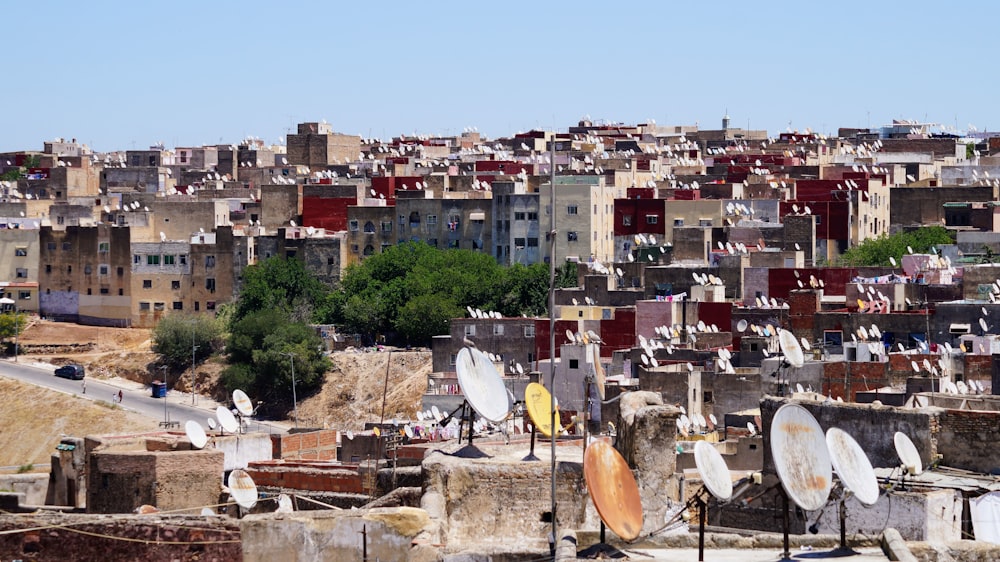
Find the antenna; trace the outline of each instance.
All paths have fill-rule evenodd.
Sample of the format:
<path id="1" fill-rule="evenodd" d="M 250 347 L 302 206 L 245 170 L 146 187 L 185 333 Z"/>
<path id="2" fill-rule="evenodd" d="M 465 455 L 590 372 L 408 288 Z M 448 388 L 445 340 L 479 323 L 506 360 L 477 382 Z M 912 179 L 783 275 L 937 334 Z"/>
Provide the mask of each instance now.
<path id="1" fill-rule="evenodd" d="M 216 416 L 223 430 L 235 434 L 239 426 L 232 412 L 224 406 L 218 406 L 216 410 Z"/>
<path id="2" fill-rule="evenodd" d="M 246 510 L 252 509 L 256 504 L 258 497 L 258 492 L 257 487 L 252 478 L 244 469 L 235 469 L 230 474 L 227 481 L 230 494 L 239 506 Z"/>
<path id="3" fill-rule="evenodd" d="M 202 449 L 207 444 L 208 438 L 203 428 L 197 421 L 190 420 L 185 423 L 185 432 L 187 437 L 195 449 Z"/>
<path id="4" fill-rule="evenodd" d="M 623 457 L 606 441 L 595 441 L 586 448 L 584 455 L 584 473 L 585 481 L 595 507 L 603 523 L 625 541 L 631 541 L 637 538 L 641 531 L 643 520 L 643 511 L 638 489 L 634 476 Z"/>

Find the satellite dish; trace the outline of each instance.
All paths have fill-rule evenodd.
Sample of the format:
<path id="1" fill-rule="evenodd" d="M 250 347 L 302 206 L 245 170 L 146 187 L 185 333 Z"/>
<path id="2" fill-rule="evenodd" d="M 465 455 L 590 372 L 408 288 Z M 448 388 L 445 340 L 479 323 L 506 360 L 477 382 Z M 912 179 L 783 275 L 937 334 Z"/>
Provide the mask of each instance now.
<path id="1" fill-rule="evenodd" d="M 258 498 L 258 492 L 257 487 L 253 480 L 247 472 L 242 469 L 236 469 L 231 472 L 228 478 L 227 483 L 232 497 L 240 507 L 250 511 L 255 505 Z"/>
<path id="2" fill-rule="evenodd" d="M 890 262 L 893 267 L 895 267 L 897 266 L 897 262 L 895 258 L 892 256 L 890 256 L 889 259 Z"/>
<path id="3" fill-rule="evenodd" d="M 418 421 L 422 421 L 424 420 L 424 416 L 423 411 L 418 411 L 416 414 Z"/>
<path id="4" fill-rule="evenodd" d="M 218 406 L 216 410 L 216 416 L 223 430 L 234 434 L 238 428 L 238 424 L 234 416 L 230 410 L 224 406 Z"/>
<path id="5" fill-rule="evenodd" d="M 437 420 L 439 420 L 442 418 L 441 413 L 439 409 L 436 405 L 432 405 L 431 412 L 432 416 Z"/>
<path id="6" fill-rule="evenodd" d="M 747 320 L 743 319 L 742 319 L 738 321 L 737 326 L 737 330 L 742 333 L 743 331 L 744 333 L 748 326 L 748 324 Z"/>
<path id="7" fill-rule="evenodd" d="M 751 436 L 757 435 L 756 434 L 756 428 L 752 421 L 748 421 L 746 425 L 747 428 Z"/>
<path id="8" fill-rule="evenodd" d="M 800 384 L 802 383 L 796 383 L 796 392 L 799 393 L 804 393 L 805 391 L 804 387 Z"/>
<path id="9" fill-rule="evenodd" d="M 777 474 L 789 498 L 805 511 L 814 511 L 824 507 L 832 487 L 832 465 L 822 429 L 814 417 L 803 407 L 793 404 L 784 404 L 774 415 L 771 425 L 771 450 Z"/>
<path id="10" fill-rule="evenodd" d="M 346 435 L 347 439 L 349 440 L 353 440 L 354 436 L 354 434 L 352 430 L 347 430 Z"/>
<path id="11" fill-rule="evenodd" d="M 640 357 L 643 364 L 644 365 L 648 366 L 649 364 L 649 359 L 647 355 L 646 354 L 642 354 Z"/>
<path id="12" fill-rule="evenodd" d="M 404 426 L 403 431 L 407 438 L 411 439 L 415 436 L 414 435 L 412 428 L 409 424 L 408 424 Z"/>
<path id="13" fill-rule="evenodd" d="M 781 330 L 779 336 L 779 345 L 789 364 L 793 367 L 799 368 L 803 366 L 804 362 L 804 353 L 793 333 L 788 330 Z"/>
<path id="14" fill-rule="evenodd" d="M 568 329 L 565 331 L 567 339 L 570 343 L 576 343 L 576 341 L 572 331 Z"/>
<path id="15" fill-rule="evenodd" d="M 290 513 L 294 511 L 293 503 L 291 499 L 288 495 L 284 494 L 279 494 L 277 500 L 278 507 L 276 509 L 275 513 Z"/>
<path id="16" fill-rule="evenodd" d="M 911 360 L 911 367 L 914 372 L 919 373 L 920 371 L 920 366 L 915 360 Z"/>
<path id="17" fill-rule="evenodd" d="M 552 437 L 552 397 L 548 390 L 542 385 L 538 383 L 529 383 L 525 389 L 525 404 L 530 418 L 535 427 L 546 437 Z M 556 418 L 558 423 L 559 415 L 558 406 L 556 406 Z"/>
<path id="18" fill-rule="evenodd" d="M 193 446 L 197 449 L 202 449 L 207 444 L 208 438 L 203 428 L 197 421 L 190 420 L 185 423 L 185 432 L 187 437 Z"/>
<path id="19" fill-rule="evenodd" d="M 240 389 L 235 389 L 232 396 L 234 404 L 240 415 L 245 417 L 249 417 L 253 415 L 253 408 L 251 400 L 245 392 Z"/>
<path id="20" fill-rule="evenodd" d="M 518 375 L 523 375 L 524 371 L 523 366 L 519 363 L 515 364 L 515 369 Z"/>
<path id="21" fill-rule="evenodd" d="M 587 447 L 584 454 L 584 477 L 594 505 L 603 522 L 624 541 L 631 541 L 638 537 L 642 529 L 643 517 L 641 500 L 634 476 L 623 457 L 606 441 L 596 441 Z"/>
<path id="22" fill-rule="evenodd" d="M 696 441 L 694 451 L 695 462 L 699 474 L 706 489 L 719 500 L 725 501 L 731 498 L 733 491 L 732 482 L 729 471 L 724 459 L 717 449 L 705 441 Z"/>
<path id="23" fill-rule="evenodd" d="M 714 414 L 710 414 L 709 417 L 709 419 L 713 425 L 717 425 L 718 423 L 716 416 Z"/>
<path id="24" fill-rule="evenodd" d="M 210 417 L 207 420 L 207 424 L 209 428 L 209 429 L 214 431 L 217 427 L 217 423 L 215 419 L 216 418 Z"/>
<path id="25" fill-rule="evenodd" d="M 208 507 L 205 507 L 201 509 L 200 514 L 202 516 L 215 516 L 216 514 L 212 509 Z"/>
<path id="26" fill-rule="evenodd" d="M 916 447 L 912 441 L 906 434 L 897 431 L 893 438 L 896 451 L 901 463 L 911 475 L 915 476 L 921 474 L 923 470 L 920 455 Z"/>
<path id="27" fill-rule="evenodd" d="M 980 317 L 979 322 L 979 323 L 984 332 L 988 332 L 989 328 L 987 323 L 985 319 Z"/>
<path id="28" fill-rule="evenodd" d="M 505 419 L 510 410 L 510 404 L 507 399 L 505 387 L 499 373 L 483 352 L 474 348 L 465 347 L 460 350 L 456 359 L 456 371 L 459 384 L 466 399 L 476 412 L 486 420 L 498 423 Z"/>
<path id="29" fill-rule="evenodd" d="M 879 495 L 878 482 L 871 464 L 863 449 L 854 438 L 844 431 L 838 428 L 830 428 L 826 434 L 826 441 L 833 465 L 839 478 L 846 488 L 852 492 L 862 504 L 869 506 L 873 505 L 877 502 Z"/>

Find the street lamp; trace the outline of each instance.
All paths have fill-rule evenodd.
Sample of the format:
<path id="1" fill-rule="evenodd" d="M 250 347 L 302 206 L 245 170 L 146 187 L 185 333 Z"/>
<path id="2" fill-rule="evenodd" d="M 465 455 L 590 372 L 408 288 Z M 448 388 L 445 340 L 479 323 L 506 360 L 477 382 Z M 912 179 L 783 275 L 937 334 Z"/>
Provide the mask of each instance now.
<path id="1" fill-rule="evenodd" d="M 169 367 L 166 365 L 162 365 L 159 367 L 162 373 L 164 389 L 163 399 L 164 401 L 164 422 L 165 424 L 169 422 L 169 417 L 167 407 L 167 399 L 166 395 L 167 387 L 167 376 L 166 372 Z"/>
<path id="2" fill-rule="evenodd" d="M 298 429 L 297 401 L 296 392 L 295 376 L 294 365 L 294 360 L 295 354 L 290 352 L 286 353 L 282 353 L 282 355 L 288 356 L 290 360 L 291 368 L 292 387 L 293 401 L 293 409 L 295 420 L 295 428 Z"/>
<path id="3" fill-rule="evenodd" d="M 14 362 L 16 363 L 18 359 L 18 351 L 19 327 L 18 312 L 16 302 L 12 298 L 4 297 L 0 299 L 0 305 L 2 305 L 6 308 L 8 306 L 13 306 L 14 312 L 15 335 Z"/>
<path id="4" fill-rule="evenodd" d="M 195 404 L 195 389 L 196 375 L 195 371 L 196 359 L 196 350 L 200 347 L 195 345 L 195 325 L 196 324 L 192 323 L 192 367 L 191 386 L 191 390 L 192 406 L 196 405 Z"/>

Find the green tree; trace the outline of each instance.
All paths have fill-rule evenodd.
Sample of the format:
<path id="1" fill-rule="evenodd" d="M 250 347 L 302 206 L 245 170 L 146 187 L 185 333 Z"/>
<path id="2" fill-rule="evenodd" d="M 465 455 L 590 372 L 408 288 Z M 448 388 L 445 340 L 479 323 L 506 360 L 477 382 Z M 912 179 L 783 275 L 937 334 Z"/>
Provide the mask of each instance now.
<path id="1" fill-rule="evenodd" d="M 910 232 L 902 232 L 889 236 L 883 236 L 865 241 L 861 244 L 844 252 L 837 261 L 837 265 L 848 266 L 891 266 L 890 256 L 898 262 L 912 248 L 915 253 L 925 253 L 937 246 L 955 243 L 951 234 L 945 227 L 935 226 L 920 228 Z"/>
<path id="2" fill-rule="evenodd" d="M 193 350 L 195 361 L 202 361 L 221 348 L 223 331 L 220 323 L 213 317 L 201 315 L 192 315 L 172 314 L 161 319 L 153 329 L 151 350 L 161 356 L 161 362 L 175 368 L 184 368 L 191 365 Z"/>
<path id="3" fill-rule="evenodd" d="M 449 322 L 452 318 L 461 317 L 464 313 L 463 308 L 458 306 L 449 296 L 438 293 L 428 293 L 415 297 L 406 303 L 399 311 L 395 321 L 396 329 L 409 340 L 421 343 L 429 342 L 434 336 L 449 332 Z"/>
<path id="4" fill-rule="evenodd" d="M 294 361 L 294 373 L 297 393 L 301 396 L 307 395 L 319 387 L 331 365 L 328 359 L 321 352 L 322 341 L 313 329 L 304 323 L 293 321 L 287 312 L 276 309 L 266 309 L 250 313 L 232 324 L 227 350 L 229 365 L 222 374 L 221 383 L 229 391 L 240 388 L 248 392 L 253 399 L 263 401 L 262 413 L 275 415 L 286 412 L 292 404 L 292 361 Z"/>
<path id="5" fill-rule="evenodd" d="M 18 334 L 23 332 L 26 326 L 26 319 L 23 313 L 8 312 L 0 315 L 0 339 L 9 342 L 16 338 Z"/>
<path id="6" fill-rule="evenodd" d="M 304 322 L 311 321 L 316 305 L 324 301 L 330 289 L 306 269 L 300 260 L 292 258 L 273 257 L 258 264 L 246 268 L 243 273 L 243 284 L 231 317 L 231 322 L 236 322 L 256 311 L 274 308 L 292 314 L 296 319 Z"/>

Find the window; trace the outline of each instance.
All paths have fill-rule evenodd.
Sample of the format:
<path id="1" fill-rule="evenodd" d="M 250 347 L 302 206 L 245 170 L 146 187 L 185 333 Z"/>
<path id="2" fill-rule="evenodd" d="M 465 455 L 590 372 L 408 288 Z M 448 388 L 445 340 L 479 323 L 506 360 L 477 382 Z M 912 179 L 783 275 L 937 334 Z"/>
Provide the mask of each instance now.
<path id="1" fill-rule="evenodd" d="M 352 232 L 357 232 L 359 229 L 359 224 L 358 220 L 350 220 L 349 223 L 349 230 Z"/>
<path id="2" fill-rule="evenodd" d="M 178 290 L 181 288 L 181 284 L 179 280 L 172 280 L 171 283 L 171 289 L 174 290 Z"/>
<path id="3" fill-rule="evenodd" d="M 472 324 L 468 324 L 464 326 L 464 335 L 467 336 L 475 336 L 476 334 L 476 325 Z"/>
<path id="4" fill-rule="evenodd" d="M 27 268 L 16 268 L 16 278 L 27 278 L 28 274 L 28 272 Z"/>
<path id="5" fill-rule="evenodd" d="M 70 274 L 72 273 L 72 265 L 68 265 L 70 266 L 67 266 L 67 273 Z"/>
<path id="6" fill-rule="evenodd" d="M 88 286 L 86 294 L 88 295 L 92 295 L 92 288 L 89 288 Z"/>
<path id="7" fill-rule="evenodd" d="M 216 289 L 216 280 L 213 278 L 207 278 L 206 281 L 206 289 L 210 292 L 214 293 Z"/>
<path id="8" fill-rule="evenodd" d="M 109 294 L 109 288 L 107 287 L 101 287 L 100 290 L 100 294 L 105 295 Z"/>
<path id="9" fill-rule="evenodd" d="M 45 268 L 45 272 L 47 273 L 51 273 L 51 264 L 46 264 Z"/>
<path id="10" fill-rule="evenodd" d="M 15 256 L 18 257 L 23 257 L 27 256 L 27 248 L 25 247 L 19 247 L 15 248 Z"/>
<path id="11" fill-rule="evenodd" d="M 514 243 L 515 249 L 525 248 L 526 244 L 526 239 L 524 238 L 516 238 L 514 239 Z"/>
<path id="12" fill-rule="evenodd" d="M 527 220 L 532 221 L 537 221 L 538 219 L 538 213 L 536 212 L 528 212 L 527 215 Z"/>
<path id="13" fill-rule="evenodd" d="M 449 365 L 455 365 L 457 360 L 457 355 L 455 354 L 451 354 L 449 358 Z"/>
<path id="14" fill-rule="evenodd" d="M 578 236 L 577 232 L 573 231 L 569 231 L 568 233 L 567 231 L 567 241 L 570 242 L 575 242 L 578 240 Z"/>
<path id="15" fill-rule="evenodd" d="M 47 246 L 47 250 L 54 251 L 56 248 L 56 244 L 53 242 L 48 242 L 46 248 Z"/>
<path id="16" fill-rule="evenodd" d="M 160 263 L 160 255 L 147 255 L 147 265 L 159 265 Z"/>
<path id="17" fill-rule="evenodd" d="M 355 244 L 352 244 L 351 247 L 351 252 L 357 254 L 359 251 L 359 245 Z"/>
<path id="18" fill-rule="evenodd" d="M 205 267 L 208 268 L 212 268 L 216 265 L 216 260 L 214 255 L 208 255 L 210 256 L 205 256 Z"/>
<path id="19" fill-rule="evenodd" d="M 194 311 L 196 311 L 196 312 L 200 310 L 200 302 L 196 301 L 194 303 Z"/>
<path id="20" fill-rule="evenodd" d="M 163 258 L 163 264 L 166 265 L 174 265 L 176 260 L 176 256 L 172 255 L 164 255 Z"/>
<path id="21" fill-rule="evenodd" d="M 578 369 L 579 367 L 579 360 L 577 359 L 570 359 L 569 362 L 569 368 L 572 369 Z"/>
<path id="22" fill-rule="evenodd" d="M 62 246 L 62 250 L 65 251 L 71 251 L 72 249 L 72 244 L 68 242 L 63 242 Z"/>
<path id="23" fill-rule="evenodd" d="M 179 255 L 179 264 L 182 265 L 187 265 L 187 255 L 181 254 L 183 255 Z"/>
<path id="24" fill-rule="evenodd" d="M 514 215 L 514 220 L 517 221 L 521 221 L 525 220 L 526 216 L 526 212 L 515 212 Z"/>
<path id="25" fill-rule="evenodd" d="M 84 271 L 84 272 L 86 275 L 90 275 L 92 272 L 92 268 L 91 264 L 85 264 Z"/>
<path id="26" fill-rule="evenodd" d="M 214 311 L 216 307 L 216 305 L 215 301 L 206 301 L 206 310 Z"/>
<path id="27" fill-rule="evenodd" d="M 368 234 L 371 234 L 375 232 L 375 226 L 373 222 L 371 221 L 367 221 L 364 226 L 364 232 Z"/>
<path id="28" fill-rule="evenodd" d="M 175 310 L 183 310 L 183 302 L 181 301 L 174 301 L 172 304 L 172 309 Z"/>
<path id="29" fill-rule="evenodd" d="M 625 226 L 631 226 L 632 224 L 632 216 L 630 215 L 623 215 L 622 218 L 622 225 Z"/>
<path id="30" fill-rule="evenodd" d="M 29 291 L 19 291 L 18 294 L 18 299 L 21 300 L 30 300 L 31 298 L 31 292 Z"/>
<path id="31" fill-rule="evenodd" d="M 152 280 L 150 279 L 146 279 L 142 281 L 142 287 L 145 289 L 151 289 L 152 287 Z"/>
<path id="32" fill-rule="evenodd" d="M 108 275 L 108 266 L 106 265 L 100 265 L 99 268 L 99 274 L 102 275 Z"/>
<path id="33" fill-rule="evenodd" d="M 109 242 L 100 242 L 99 245 L 99 252 L 102 253 L 108 253 L 109 251 L 110 246 Z"/>
<path id="34" fill-rule="evenodd" d="M 393 226 L 391 221 L 384 221 L 382 222 L 381 223 L 381 229 L 383 233 L 388 233 L 392 232 L 392 226 Z"/>
<path id="35" fill-rule="evenodd" d="M 139 305 L 139 310 L 142 311 L 148 311 L 150 308 L 150 303 L 148 302 L 140 302 Z"/>
<path id="36" fill-rule="evenodd" d="M 529 237 L 527 240 L 527 247 L 538 247 L 539 238 L 535 237 Z"/>
<path id="37" fill-rule="evenodd" d="M 576 205 L 571 205 L 567 206 L 567 214 L 570 215 L 577 215 L 578 213 L 578 206 Z"/>
<path id="38" fill-rule="evenodd" d="M 141 256 L 137 254 L 133 255 L 133 263 L 134 265 L 138 265 L 141 264 Z"/>
<path id="39" fill-rule="evenodd" d="M 699 219 L 699 226 L 704 227 L 711 227 L 712 225 L 712 219 L 711 219 L 701 218 L 703 219 Z"/>
<path id="40" fill-rule="evenodd" d="M 673 222 L 673 226 L 676 227 L 683 227 L 684 225 L 684 219 L 682 218 L 675 218 Z"/>
<path id="41" fill-rule="evenodd" d="M 65 222 L 65 217 L 61 215 L 59 216 L 57 216 L 57 224 L 59 225 L 63 225 Z"/>
<path id="42" fill-rule="evenodd" d="M 117 270 L 117 275 L 119 276 L 123 276 L 124 272 L 124 268 L 122 267 L 118 267 Z"/>
<path id="43" fill-rule="evenodd" d="M 525 338 L 534 338 L 535 336 L 535 326 L 533 325 L 527 325 L 529 326 L 524 326 L 524 328 L 523 333 Z"/>
<path id="44" fill-rule="evenodd" d="M 124 295 L 124 291 L 123 288 L 119 288 L 118 291 L 118 296 L 122 296 Z"/>
<path id="45" fill-rule="evenodd" d="M 645 220 L 646 218 L 646 223 L 647 225 L 651 225 L 658 224 L 658 216 L 656 215 L 646 215 Z"/>
<path id="46" fill-rule="evenodd" d="M 503 335 L 504 333 L 504 325 L 502 324 L 494 324 L 493 329 L 493 335 L 498 336 Z"/>
<path id="47" fill-rule="evenodd" d="M 165 303 L 161 302 L 155 302 L 153 306 L 155 312 L 156 311 L 161 311 L 165 310 Z"/>

